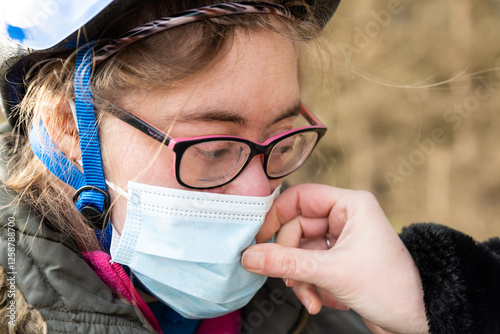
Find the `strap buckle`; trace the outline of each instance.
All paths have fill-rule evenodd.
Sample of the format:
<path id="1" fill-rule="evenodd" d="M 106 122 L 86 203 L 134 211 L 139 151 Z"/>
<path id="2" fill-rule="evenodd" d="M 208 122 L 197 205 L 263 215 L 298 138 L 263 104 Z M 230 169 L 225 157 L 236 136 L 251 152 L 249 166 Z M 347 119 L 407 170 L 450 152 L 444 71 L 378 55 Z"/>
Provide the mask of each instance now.
<path id="1" fill-rule="evenodd" d="M 85 191 L 94 191 L 99 193 L 103 195 L 104 197 L 103 207 L 102 211 L 98 208 L 92 205 L 86 205 L 81 208 L 80 211 L 89 226 L 95 229 L 101 229 L 105 226 L 108 211 L 111 203 L 111 199 L 109 193 L 102 189 L 96 186 L 86 185 L 77 190 L 73 197 L 73 202 L 76 204 L 79 199 L 81 194 Z"/>

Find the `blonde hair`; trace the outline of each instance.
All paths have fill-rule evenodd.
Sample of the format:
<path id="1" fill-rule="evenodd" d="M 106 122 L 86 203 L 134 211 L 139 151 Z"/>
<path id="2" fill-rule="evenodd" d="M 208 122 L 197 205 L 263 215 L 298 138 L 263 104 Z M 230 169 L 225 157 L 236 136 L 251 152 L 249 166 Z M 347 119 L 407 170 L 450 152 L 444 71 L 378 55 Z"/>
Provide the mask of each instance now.
<path id="1" fill-rule="evenodd" d="M 157 91 L 165 91 L 181 80 L 202 70 L 219 59 L 229 50 L 236 31 L 250 33 L 260 30 L 266 30 L 281 34 L 292 40 L 299 48 L 308 42 L 316 39 L 319 29 L 314 20 L 290 20 L 274 15 L 252 14 L 243 14 L 219 17 L 196 22 L 181 26 L 156 34 L 132 44 L 97 66 L 92 74 L 91 89 L 94 96 L 99 98 L 94 101 L 98 119 L 104 109 L 110 106 L 104 101 L 110 101 L 119 104 L 120 96 L 139 87 L 144 90 Z M 80 247 L 86 247 L 88 241 L 90 228 L 83 229 L 84 223 L 68 195 L 66 186 L 59 182 L 32 153 L 26 138 L 20 136 L 9 140 L 16 141 L 17 145 L 12 144 L 11 159 L 9 163 L 10 176 L 5 183 L 19 193 L 18 199 L 25 201 L 39 213 L 46 223 L 53 224 L 56 229 L 75 239 Z M 75 53 L 60 54 L 37 65 L 29 76 L 26 94 L 18 108 L 21 124 L 26 130 L 39 124 L 42 113 L 57 120 L 62 117 L 56 108 L 46 108 L 47 101 L 58 104 L 73 98 L 73 73 L 75 62 Z M 137 26 L 158 18 L 163 14 L 169 14 L 210 4 L 205 1 L 150 1 L 131 12 L 125 14 L 102 33 L 98 44 L 106 43 L 109 39 Z"/>

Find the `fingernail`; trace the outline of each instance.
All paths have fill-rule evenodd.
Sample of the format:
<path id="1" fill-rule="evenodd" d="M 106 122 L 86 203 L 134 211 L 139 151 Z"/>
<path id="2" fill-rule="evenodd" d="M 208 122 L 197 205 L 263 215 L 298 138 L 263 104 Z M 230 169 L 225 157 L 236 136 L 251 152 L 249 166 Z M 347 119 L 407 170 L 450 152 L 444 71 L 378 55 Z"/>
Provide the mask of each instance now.
<path id="1" fill-rule="evenodd" d="M 285 286 L 288 287 L 288 278 L 286 278 L 285 281 Z"/>
<path id="2" fill-rule="evenodd" d="M 339 302 L 335 307 L 335 309 L 337 309 L 341 311 L 346 311 L 350 310 L 350 308 L 342 303 Z"/>
<path id="3" fill-rule="evenodd" d="M 304 300 L 304 305 L 307 309 L 309 314 L 311 314 L 312 310 L 312 303 L 307 299 Z"/>
<path id="4" fill-rule="evenodd" d="M 242 263 L 245 268 L 251 270 L 255 271 L 259 271 L 263 269 L 264 265 L 265 257 L 264 253 L 260 251 L 256 251 L 248 250 L 250 251 L 245 251 L 242 257 Z"/>

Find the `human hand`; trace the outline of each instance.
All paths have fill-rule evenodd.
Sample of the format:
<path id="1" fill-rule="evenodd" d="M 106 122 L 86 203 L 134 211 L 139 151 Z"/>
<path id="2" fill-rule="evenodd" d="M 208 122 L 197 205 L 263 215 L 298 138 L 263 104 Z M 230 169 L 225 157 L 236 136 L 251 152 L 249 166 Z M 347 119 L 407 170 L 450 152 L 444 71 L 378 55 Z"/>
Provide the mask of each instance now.
<path id="1" fill-rule="evenodd" d="M 374 197 L 369 193 L 335 188 L 324 185 L 303 184 L 291 187 L 276 199 L 266 218 L 266 223 L 257 236 L 257 241 L 265 241 L 278 231 L 275 244 L 259 243 L 248 248 L 243 254 L 242 263 L 247 270 L 260 274 L 284 279 L 311 314 L 318 313 L 323 305 L 340 309 L 351 308 L 363 317 L 370 329 L 376 333 L 428 333 L 428 328 L 419 273 L 410 254 L 394 230 Z M 325 236 L 329 237 L 331 247 L 329 250 Z"/>

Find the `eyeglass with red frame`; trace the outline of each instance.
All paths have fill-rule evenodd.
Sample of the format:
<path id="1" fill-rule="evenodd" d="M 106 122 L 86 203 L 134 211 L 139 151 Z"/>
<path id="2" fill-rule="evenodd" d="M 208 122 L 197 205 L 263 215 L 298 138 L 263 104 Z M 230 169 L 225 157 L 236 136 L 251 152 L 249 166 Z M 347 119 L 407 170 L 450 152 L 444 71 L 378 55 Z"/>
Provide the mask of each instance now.
<path id="1" fill-rule="evenodd" d="M 114 116 L 154 139 L 162 143 L 175 153 L 175 170 L 177 182 L 185 187 L 195 189 L 209 189 L 226 185 L 237 177 L 255 156 L 260 155 L 266 176 L 270 179 L 279 179 L 291 174 L 303 165 L 327 130 L 326 126 L 301 103 L 300 108 L 300 114 L 307 120 L 310 125 L 297 128 L 272 137 L 262 143 L 258 143 L 236 136 L 213 135 L 183 138 L 174 138 L 170 137 L 144 121 L 120 107 L 111 103 L 117 110 L 107 111 Z"/>

